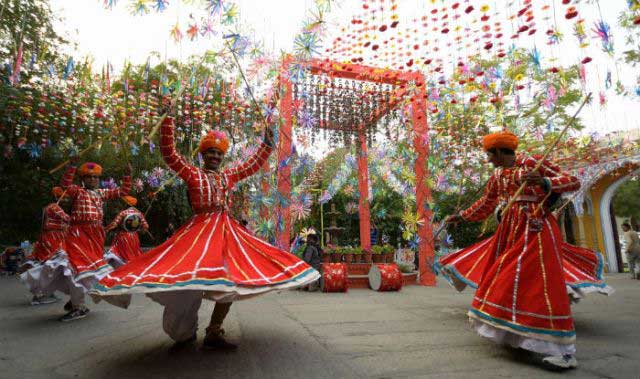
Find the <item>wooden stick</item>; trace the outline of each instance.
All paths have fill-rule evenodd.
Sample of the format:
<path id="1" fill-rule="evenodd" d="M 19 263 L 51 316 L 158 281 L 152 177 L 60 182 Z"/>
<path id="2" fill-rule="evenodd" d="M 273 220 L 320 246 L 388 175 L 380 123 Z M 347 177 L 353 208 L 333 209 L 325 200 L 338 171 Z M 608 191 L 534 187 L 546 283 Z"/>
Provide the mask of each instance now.
<path id="1" fill-rule="evenodd" d="M 247 90 L 255 107 L 263 121 L 265 127 L 267 127 L 267 122 L 266 118 L 263 113 L 254 96 L 250 86 L 246 78 L 243 70 L 240 64 L 235 52 L 230 45 L 229 41 L 227 39 L 226 43 L 227 47 L 232 53 L 232 57 L 238 68 L 240 72 L 241 76 L 247 87 Z"/>
<path id="2" fill-rule="evenodd" d="M 150 142 L 151 141 L 158 131 L 163 122 L 166 118 L 168 116 L 168 112 L 164 112 L 160 117 L 156 124 L 155 124 L 147 138 Z M 187 85 L 183 85 L 174 97 L 171 102 L 171 109 L 174 109 L 176 105 L 178 100 L 181 96 L 183 92 Z M 142 145 L 144 142 L 144 136 L 143 136 L 140 143 Z"/>
<path id="3" fill-rule="evenodd" d="M 155 241 L 156 240 L 152 233 L 147 229 L 148 230 L 143 231 L 147 234 Z"/>
<path id="4" fill-rule="evenodd" d="M 589 93 L 585 99 L 581 104 L 579 108 L 569 121 L 565 127 L 557 138 L 552 145 L 548 148 L 543 157 L 536 166 L 533 171 L 537 171 L 541 166 L 543 162 L 559 142 L 568 129 L 568 128 L 577 117 L 577 116 L 586 103 L 590 100 L 592 93 Z M 503 210 L 508 210 L 515 200 L 525 188 L 525 183 L 523 183 L 507 205 Z M 438 229 L 433 237 L 434 241 L 440 233 L 445 229 L 448 223 L 444 222 Z M 544 119 L 547 120 L 553 115 L 553 111 Z M 457 214 L 460 210 L 459 209 L 453 214 Z"/>
<path id="5" fill-rule="evenodd" d="M 60 201 L 63 199 L 66 194 L 68 190 L 68 186 L 63 192 L 57 201 L 56 204 L 59 205 Z"/>
<path id="6" fill-rule="evenodd" d="M 235 52 L 231 47 L 229 41 L 226 41 L 227 48 L 231 51 L 233 59 L 237 66 L 240 72 L 242 78 L 246 86 L 254 106 L 258 112 L 263 121 L 263 125 L 265 129 L 269 127 L 267 118 L 263 115 L 262 109 L 257 102 L 242 68 Z M 276 103 L 279 99 L 279 86 L 279 77 L 277 77 L 277 81 L 276 92 L 274 95 Z M 281 120 L 278 116 L 278 125 L 281 126 Z"/>
<path id="7" fill-rule="evenodd" d="M 160 117 L 158 121 L 154 126 L 151 132 L 148 137 L 148 140 L 151 141 L 168 115 L 169 111 L 165 111 Z M 175 109 L 175 107 L 186 87 L 186 85 L 181 85 L 184 78 L 180 78 L 180 82 L 181 86 L 177 93 L 173 98 L 170 105 L 170 109 Z M 207 55 L 205 52 L 199 62 L 197 67 L 201 65 L 205 60 Z M 141 137 L 140 145 L 143 145 L 144 141 L 144 136 Z"/>
<path id="8" fill-rule="evenodd" d="M 52 174 L 58 171 L 70 163 L 70 159 L 68 159 L 63 162 L 49 171 L 49 174 Z M 87 153 L 88 151 L 97 146 L 102 142 L 99 140 L 95 143 L 90 145 L 86 148 L 83 150 L 79 152 L 77 156 L 80 157 Z"/>
<path id="9" fill-rule="evenodd" d="M 571 203 L 575 200 L 575 199 L 580 193 L 580 191 L 578 190 L 560 207 L 553 211 L 553 215 L 557 218 L 561 211 Z"/>
<path id="10" fill-rule="evenodd" d="M 584 100 L 578 109 L 557 137 L 552 145 L 547 148 L 543 156 L 538 162 L 531 172 L 537 172 L 543 164 L 546 159 L 555 148 L 569 128 L 573 123 L 584 106 L 591 98 L 591 91 Z M 506 213 L 510 208 L 522 192 L 526 186 L 526 182 L 521 184 L 521 185 L 505 207 L 503 212 Z"/>

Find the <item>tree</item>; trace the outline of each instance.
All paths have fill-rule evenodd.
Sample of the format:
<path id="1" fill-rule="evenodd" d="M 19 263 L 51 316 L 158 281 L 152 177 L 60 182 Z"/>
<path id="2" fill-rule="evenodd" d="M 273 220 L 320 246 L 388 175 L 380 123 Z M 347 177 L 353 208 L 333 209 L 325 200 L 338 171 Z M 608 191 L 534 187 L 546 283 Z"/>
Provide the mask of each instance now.
<path id="1" fill-rule="evenodd" d="M 134 178 L 140 180 L 133 193 L 138 199 L 138 207 L 143 211 L 153 204 L 148 215 L 152 232 L 159 240 L 152 241 L 147 235 L 143 237 L 143 243 L 158 243 L 168 220 L 183 221 L 191 214 L 184 187 L 165 166 L 159 154 L 157 133 L 152 139 L 150 133 L 159 116 L 161 103 L 173 94 L 166 88 L 186 87 L 179 100 L 176 112 L 176 144 L 179 151 L 189 160 L 193 160 L 198 141 L 203 131 L 213 126 L 228 128 L 238 144 L 244 146 L 253 144 L 251 140 L 255 132 L 251 128 L 255 116 L 244 98 L 228 90 L 229 85 L 214 73 L 218 72 L 215 62 L 203 64 L 201 59 L 191 59 L 194 66 L 173 61 L 146 69 L 146 65 L 130 66 L 120 75 L 110 77 L 112 85 L 107 89 L 106 77 L 92 71 L 88 61 L 79 61 L 73 74 L 64 79 L 45 76 L 39 81 L 21 81 L 15 85 L 0 83 L 0 140 L 3 156 L 0 160 L 0 212 L 8 216 L 0 218 L 0 241 L 14 243 L 27 239 L 33 240 L 39 231 L 42 207 L 52 200 L 48 191 L 58 183 L 62 171 L 51 175 L 47 172 L 66 159 L 72 153 L 94 146 L 82 159 L 101 163 L 104 169 L 106 185 L 122 176 L 122 170 L 128 160 L 133 163 Z M 108 220 L 125 205 L 119 201 L 114 201 L 107 208 L 104 220 Z M 237 149 L 227 155 L 227 159 L 232 162 L 241 158 L 242 152 Z M 160 183 L 170 183 L 166 191 L 159 191 Z M 222 94 L 223 88 L 227 88 L 225 99 Z"/>
<path id="2" fill-rule="evenodd" d="M 48 0 L 3 0 L 0 4 L 0 59 L 15 62 L 21 44 L 23 53 L 23 63 L 26 59 L 37 58 L 37 61 L 54 62 L 62 56 L 57 50 L 68 42 L 56 32 L 53 26 L 54 16 L 51 10 Z"/>
<path id="3" fill-rule="evenodd" d="M 613 199 L 613 205 L 615 210 L 618 215 L 629 218 L 633 217 L 636 220 L 640 220 L 640 181 L 636 176 L 622 185 L 616 192 Z"/>
<path id="4" fill-rule="evenodd" d="M 627 31 L 627 35 L 625 37 L 625 41 L 627 45 L 631 46 L 631 48 L 623 52 L 625 62 L 630 64 L 635 68 L 640 62 L 640 6 L 629 0 L 629 8 L 621 13 L 619 16 L 619 23 L 622 28 Z M 640 76 L 638 76 L 638 80 L 640 81 Z"/>

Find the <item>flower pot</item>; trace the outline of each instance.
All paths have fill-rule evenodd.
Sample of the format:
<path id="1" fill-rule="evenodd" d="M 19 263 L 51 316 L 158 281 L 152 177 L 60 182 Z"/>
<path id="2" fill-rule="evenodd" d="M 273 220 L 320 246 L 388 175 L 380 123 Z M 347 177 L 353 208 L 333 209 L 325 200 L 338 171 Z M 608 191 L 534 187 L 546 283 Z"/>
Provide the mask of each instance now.
<path id="1" fill-rule="evenodd" d="M 341 259 L 341 255 L 343 254 L 337 253 L 331 253 L 331 262 L 334 263 L 339 263 Z"/>
<path id="2" fill-rule="evenodd" d="M 372 253 L 368 252 L 364 252 L 366 253 L 363 253 L 364 263 L 371 263 L 372 261 Z"/>
<path id="3" fill-rule="evenodd" d="M 385 254 L 385 262 L 388 263 L 392 263 L 394 262 L 395 254 L 396 253 L 390 252 Z"/>
<path id="4" fill-rule="evenodd" d="M 354 254 L 352 253 L 345 253 L 344 255 L 345 259 L 345 263 L 349 264 L 353 262 Z"/>
<path id="5" fill-rule="evenodd" d="M 374 254 L 373 253 L 372 258 L 373 263 L 383 263 L 384 261 L 384 255 L 382 254 Z"/>

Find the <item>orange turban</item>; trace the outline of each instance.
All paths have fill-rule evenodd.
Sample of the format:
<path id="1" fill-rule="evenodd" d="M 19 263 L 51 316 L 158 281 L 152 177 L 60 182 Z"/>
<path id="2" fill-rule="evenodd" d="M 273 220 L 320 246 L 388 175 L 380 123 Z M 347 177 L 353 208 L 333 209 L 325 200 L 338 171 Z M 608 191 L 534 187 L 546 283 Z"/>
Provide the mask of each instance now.
<path id="1" fill-rule="evenodd" d="M 135 197 L 127 195 L 126 195 L 122 197 L 122 200 L 130 206 L 135 207 L 137 203 L 137 199 Z"/>
<path id="2" fill-rule="evenodd" d="M 101 176 L 102 174 L 102 167 L 99 165 L 95 163 L 91 162 L 86 162 L 79 167 L 78 172 L 80 176 L 93 175 L 97 176 Z"/>
<path id="3" fill-rule="evenodd" d="M 58 186 L 52 188 L 52 191 L 51 191 L 55 198 L 58 199 L 65 193 L 64 189 Z"/>
<path id="4" fill-rule="evenodd" d="M 483 148 L 486 152 L 494 148 L 504 148 L 509 149 L 515 151 L 517 148 L 519 140 L 517 136 L 511 132 L 505 131 L 499 131 L 501 132 L 492 133 L 487 135 L 483 137 Z"/>
<path id="5" fill-rule="evenodd" d="M 214 148 L 221 151 L 221 152 L 226 153 L 229 147 L 229 140 L 225 133 L 221 131 L 212 131 L 207 134 L 200 140 L 199 147 L 199 152 L 202 153 L 209 149 Z"/>

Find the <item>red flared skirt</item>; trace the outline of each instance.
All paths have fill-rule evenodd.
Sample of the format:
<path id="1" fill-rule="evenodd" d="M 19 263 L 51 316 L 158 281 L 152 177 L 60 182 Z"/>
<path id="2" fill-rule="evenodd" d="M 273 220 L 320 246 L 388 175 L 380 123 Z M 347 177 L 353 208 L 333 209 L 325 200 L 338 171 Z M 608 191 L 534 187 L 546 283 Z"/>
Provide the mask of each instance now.
<path id="1" fill-rule="evenodd" d="M 110 251 L 116 255 L 120 258 L 125 262 L 127 262 L 143 254 L 140 246 L 140 242 L 139 237 L 137 232 L 119 231 L 114 237 Z"/>
<path id="2" fill-rule="evenodd" d="M 206 298 L 219 301 L 232 301 L 242 299 L 273 290 L 300 287 L 319 279 L 318 272 L 291 253 L 279 249 L 255 237 L 225 212 L 209 212 L 195 215 L 170 238 L 162 244 L 113 271 L 99 282 L 90 293 L 95 300 L 104 299 L 116 305 L 127 307 L 129 302 L 128 296 L 133 293 L 146 293 L 157 301 L 165 291 L 190 290 L 202 291 Z"/>
<path id="3" fill-rule="evenodd" d="M 34 249 L 31 258 L 32 258 L 40 262 L 44 262 L 52 257 L 59 251 L 64 249 L 64 247 L 66 232 L 61 230 L 51 230 L 42 232 L 38 240 L 34 245 Z"/>
<path id="4" fill-rule="evenodd" d="M 105 239 L 105 232 L 103 226 L 98 223 L 89 223 L 85 224 L 71 224 L 66 241 L 66 251 L 69 262 L 72 268 L 75 272 L 75 281 L 94 276 L 99 278 L 111 270 L 111 266 L 103 259 L 103 254 Z"/>
<path id="5" fill-rule="evenodd" d="M 551 235 L 553 244 L 558 244 L 562 263 L 562 270 L 565 284 L 570 295 L 577 300 L 582 294 L 590 292 L 597 292 L 608 295 L 612 292 L 612 288 L 608 287 L 603 279 L 604 262 L 601 254 L 591 250 L 571 245 L 563 241 L 561 236 Z M 436 264 L 436 269 L 442 273 L 458 290 L 463 290 L 467 285 L 473 288 L 478 288 L 488 265 L 494 262 L 496 254 L 490 245 L 495 242 L 495 235 L 471 246 L 453 253 L 442 256 Z"/>
<path id="6" fill-rule="evenodd" d="M 465 284 L 478 287 L 468 316 L 476 322 L 526 338 L 550 342 L 557 345 L 572 345 L 576 339 L 566 284 L 567 271 L 564 267 L 565 256 L 574 253 L 585 253 L 584 249 L 576 250 L 567 248 L 563 242 L 556 220 L 550 214 L 541 218 L 542 230 L 536 231 L 523 207 L 518 204 L 507 213 L 492 237 L 460 251 L 440 259 L 439 266 L 456 283 L 463 288 Z M 599 278 L 601 261 L 582 261 L 582 269 L 590 268 L 594 286 L 603 282 Z"/>

